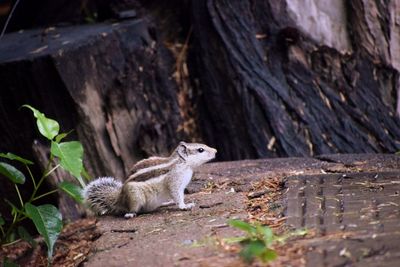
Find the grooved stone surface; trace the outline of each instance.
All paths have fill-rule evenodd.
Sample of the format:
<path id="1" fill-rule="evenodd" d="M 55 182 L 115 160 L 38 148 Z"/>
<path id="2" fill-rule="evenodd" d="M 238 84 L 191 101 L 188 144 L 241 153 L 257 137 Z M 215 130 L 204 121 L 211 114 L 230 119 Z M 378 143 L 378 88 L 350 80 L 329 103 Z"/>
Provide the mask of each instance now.
<path id="1" fill-rule="evenodd" d="M 287 203 L 286 217 L 288 225 L 297 228 L 315 229 L 317 237 L 311 240 L 308 245 L 309 249 L 306 257 L 308 266 L 377 266 L 378 262 L 385 262 L 384 266 L 400 266 L 400 253 L 398 249 L 400 242 L 400 172 L 365 172 L 363 173 L 345 173 L 310 175 L 288 177 L 285 183 Z"/>
<path id="2" fill-rule="evenodd" d="M 283 178 L 285 187 L 282 196 L 277 202 L 283 206 L 287 224 L 297 228 L 308 227 L 310 235 L 286 243 L 300 248 L 299 252 L 291 253 L 286 249 L 271 266 L 290 266 L 301 267 L 300 263 L 305 262 L 307 266 L 400 266 L 398 248 L 400 244 L 400 157 L 396 155 L 380 155 L 368 154 L 348 155 L 325 155 L 314 158 L 285 158 L 252 160 L 206 164 L 198 170 L 188 188 L 187 202 L 196 202 L 196 207 L 190 211 L 182 211 L 173 206 L 162 208 L 150 214 L 143 214 L 130 220 L 116 217 L 100 217 L 98 223 L 98 229 L 101 233 L 100 238 L 95 241 L 92 253 L 82 265 L 87 267 L 110 266 L 233 266 L 244 266 L 237 253 L 229 253 L 206 243 L 214 237 L 231 237 L 242 233 L 225 225 L 227 220 L 233 218 L 248 219 L 248 193 L 253 191 L 256 183 L 270 179 Z M 269 201 L 261 196 L 257 201 Z M 304 258 L 295 260 L 295 256 Z"/>

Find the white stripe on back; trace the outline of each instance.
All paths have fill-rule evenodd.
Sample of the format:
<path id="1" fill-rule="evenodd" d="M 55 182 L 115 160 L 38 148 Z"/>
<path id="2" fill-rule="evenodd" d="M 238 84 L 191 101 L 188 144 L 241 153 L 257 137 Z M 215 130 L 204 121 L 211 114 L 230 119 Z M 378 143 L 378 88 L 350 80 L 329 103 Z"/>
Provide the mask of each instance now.
<path id="1" fill-rule="evenodd" d="M 158 169 L 160 169 L 168 167 L 172 165 L 178 161 L 178 158 L 175 158 L 169 162 L 157 165 L 142 169 L 139 170 L 129 177 L 131 179 L 133 179 L 138 176 L 145 173 Z"/>

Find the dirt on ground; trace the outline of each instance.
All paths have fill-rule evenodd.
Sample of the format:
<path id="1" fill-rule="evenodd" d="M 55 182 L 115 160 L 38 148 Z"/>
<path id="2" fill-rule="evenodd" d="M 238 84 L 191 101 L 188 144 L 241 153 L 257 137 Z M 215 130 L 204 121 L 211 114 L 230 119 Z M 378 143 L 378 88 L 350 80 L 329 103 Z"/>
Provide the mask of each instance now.
<path id="1" fill-rule="evenodd" d="M 278 234 L 284 234 L 296 229 L 307 229 L 307 235 L 289 239 L 283 244 L 274 247 L 278 254 L 277 260 L 270 262 L 269 266 L 372 266 L 378 260 L 389 266 L 396 266 L 400 260 L 397 248 L 400 244 L 400 219 L 400 157 L 396 155 L 364 155 L 326 155 L 315 158 L 292 158 L 253 160 L 207 164 L 198 170 L 187 191 L 186 202 L 196 202 L 195 209 L 188 211 L 181 211 L 174 206 L 164 207 L 150 214 L 143 214 L 129 220 L 111 216 L 84 219 L 67 225 L 57 242 L 53 266 L 247 266 L 239 256 L 240 245 L 226 242 L 227 238 L 243 235 L 241 231 L 228 226 L 228 219 L 240 219 L 252 222 L 259 222 L 270 227 Z M 24 266 L 46 266 L 45 249 L 41 241 L 35 250 L 24 242 L 2 248 L 1 257 L 6 256 Z M 251 266 L 269 265 L 255 260 Z"/>

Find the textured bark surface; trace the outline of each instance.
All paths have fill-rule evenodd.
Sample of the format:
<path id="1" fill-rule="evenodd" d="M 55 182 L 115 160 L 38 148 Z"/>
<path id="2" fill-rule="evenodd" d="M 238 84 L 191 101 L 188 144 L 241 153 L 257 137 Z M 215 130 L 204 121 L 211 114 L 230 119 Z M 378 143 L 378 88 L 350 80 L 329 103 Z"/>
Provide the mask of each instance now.
<path id="1" fill-rule="evenodd" d="M 43 0 L 39 2 L 35 1 L 19 1 L 18 5 L 7 28 L 8 32 L 24 29 L 43 27 L 88 23 L 103 21 L 109 19 L 114 19 L 119 17 L 121 11 L 129 9 L 135 9 L 140 7 L 137 1 L 133 0 L 77 0 L 73 1 L 63 0 L 54 1 L 50 0 Z M 9 11 L 17 0 L 4 0 L 0 2 L 0 25 L 3 26 Z"/>
<path id="2" fill-rule="evenodd" d="M 36 135 L 36 130 L 28 131 L 30 125 L 34 128 L 34 122 L 29 113 L 17 110 L 23 103 L 29 103 L 41 110 L 50 117 L 58 120 L 64 131 L 76 128 L 76 135 L 85 147 L 85 158 L 90 171 L 95 175 L 114 175 L 121 178 L 133 162 L 149 154 L 167 154 L 180 139 L 176 131 L 180 123 L 180 116 L 176 98 L 177 87 L 169 78 L 172 59 L 168 52 L 151 32 L 150 25 L 137 20 L 114 25 L 108 24 L 57 29 L 42 37 L 39 31 L 32 31 L 21 34 L 16 33 L 5 37 L 0 45 L 0 49 L 5 52 L 0 56 L 0 74 L 2 83 L 2 94 L 7 97 L 1 97 L 4 118 L 0 123 L 0 127 L 7 130 L 2 132 L 0 150 L 9 150 L 13 147 L 15 152 L 29 157 L 30 153 L 27 149 Z M 43 43 L 40 38 L 46 39 Z"/>
<path id="3" fill-rule="evenodd" d="M 234 159 L 239 158 L 293 155 L 301 156 L 337 152 L 394 152 L 400 149 L 400 124 L 396 112 L 396 100 L 399 75 L 388 57 L 386 61 L 378 60 L 384 57 L 379 52 L 382 47 L 380 41 L 389 46 L 388 35 L 384 30 L 398 31 L 400 26 L 388 24 L 389 19 L 378 22 L 379 15 L 391 17 L 390 9 L 379 6 L 374 9 L 372 17 L 364 12 L 373 12 L 366 7 L 367 3 L 355 1 L 345 7 L 352 15 L 346 24 L 352 33 L 349 40 L 354 52 L 342 54 L 338 51 L 317 42 L 308 34 L 303 33 L 291 19 L 285 2 L 274 3 L 265 1 L 209 1 L 192 1 L 193 37 L 189 70 L 193 70 L 192 77 L 201 92 L 199 96 L 202 128 L 207 140 L 218 147 L 224 158 Z M 372 38 L 368 33 L 372 22 L 382 26 L 383 32 L 373 32 Z"/>
<path id="4" fill-rule="evenodd" d="M 33 117 L 27 109 L 18 110 L 24 104 L 29 103 L 60 123 L 62 132 L 74 130 L 70 137 L 81 141 L 85 149 L 84 160 L 89 173 L 94 176 L 111 176 L 122 178 L 134 162 L 146 156 L 154 154 L 167 155 L 181 139 L 182 135 L 177 132 L 181 122 L 177 98 L 177 86 L 170 77 L 174 58 L 158 39 L 153 27 L 145 19 L 112 24 L 110 23 L 75 27 L 57 28 L 49 31 L 33 30 L 5 35 L 0 44 L 0 78 L 1 82 L 0 119 L 0 151 L 17 154 L 33 160 L 32 143 L 35 138 L 40 138 Z M 12 199 L 16 197 L 12 185 L 1 176 L 1 183 L 6 185 L 1 189 L 1 195 Z M 30 191 L 27 187 L 22 189 L 24 197 L 28 197 Z M 3 209 L 1 214 L 8 214 Z M 37 168 L 34 173 L 40 173 Z"/>

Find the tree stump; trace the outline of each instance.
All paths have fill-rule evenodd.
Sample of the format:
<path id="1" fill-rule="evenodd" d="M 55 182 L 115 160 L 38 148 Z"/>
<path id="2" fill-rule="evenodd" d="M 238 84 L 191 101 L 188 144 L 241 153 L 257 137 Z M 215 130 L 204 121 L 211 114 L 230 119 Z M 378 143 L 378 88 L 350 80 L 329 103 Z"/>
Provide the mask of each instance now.
<path id="1" fill-rule="evenodd" d="M 178 88 L 171 76 L 174 64 L 172 55 L 159 40 L 152 23 L 144 19 L 139 19 L 120 22 L 25 31 L 6 34 L 0 43 L 0 75 L 2 96 L 0 100 L 0 130 L 0 151 L 14 153 L 33 160 L 32 141 L 37 138 L 42 141 L 36 128 L 35 120 L 29 111 L 19 108 L 24 104 L 30 104 L 60 123 L 62 132 L 73 130 L 69 138 L 73 140 L 78 139 L 84 146 L 84 162 L 88 171 L 93 177 L 102 176 L 113 176 L 122 180 L 133 163 L 144 157 L 154 154 L 167 155 L 185 135 L 178 131 L 182 122 L 177 99 Z M 0 178 L 5 187 L 1 189 L 1 196 L 16 200 L 13 187 L 4 177 Z M 30 190 L 28 181 L 26 189 L 22 189 L 23 197 L 28 197 Z M 2 202 L 0 212 L 6 214 L 7 205 Z M 34 173 L 40 174 L 37 164 Z"/>
<path id="2" fill-rule="evenodd" d="M 204 1 L 192 1 L 192 18 L 193 30 L 189 62 L 189 70 L 192 81 L 197 87 L 201 125 L 205 138 L 209 143 L 218 147 L 222 158 L 229 159 L 281 156 L 308 156 L 327 153 L 365 153 L 394 152 L 400 150 L 400 123 L 396 110 L 397 92 L 399 85 L 399 72 L 394 67 L 399 54 L 387 54 L 385 48 L 394 50 L 398 46 L 395 42 L 400 40 L 399 35 L 388 36 L 388 32 L 400 32 L 399 24 L 390 23 L 396 16 L 389 6 L 374 4 L 373 11 L 366 7 L 368 1 L 354 1 L 339 5 L 331 2 L 308 1 L 308 5 L 316 5 L 315 24 L 306 26 L 303 21 L 294 19 L 302 16 L 300 1 L 222 1 L 208 0 Z M 326 23 L 330 11 L 341 15 L 343 27 L 338 31 L 332 27 L 338 23 Z M 346 9 L 353 15 L 346 19 Z M 348 28 L 349 33 L 343 33 L 343 28 Z M 311 30 L 305 33 L 301 26 Z M 390 5 L 399 7 L 393 0 Z M 384 22 L 379 17 L 388 18 Z"/>

